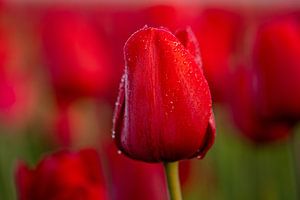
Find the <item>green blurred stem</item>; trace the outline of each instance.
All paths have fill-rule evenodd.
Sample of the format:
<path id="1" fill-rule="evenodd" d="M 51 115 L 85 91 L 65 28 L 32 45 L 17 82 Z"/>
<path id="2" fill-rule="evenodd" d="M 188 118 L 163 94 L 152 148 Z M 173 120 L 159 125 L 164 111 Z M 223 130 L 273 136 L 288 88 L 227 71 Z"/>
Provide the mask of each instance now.
<path id="1" fill-rule="evenodd" d="M 181 189 L 180 185 L 179 172 L 178 165 L 179 167 L 179 162 L 172 162 L 168 163 L 164 163 L 165 173 L 167 178 L 167 182 L 169 191 L 170 200 L 182 200 Z"/>
<path id="2" fill-rule="evenodd" d="M 295 136 L 296 133 L 294 133 L 290 138 L 290 144 L 292 156 L 293 167 L 294 169 L 295 177 L 296 191 L 297 199 L 300 198 L 300 161 L 298 155 L 299 157 L 299 151 L 297 139 Z"/>

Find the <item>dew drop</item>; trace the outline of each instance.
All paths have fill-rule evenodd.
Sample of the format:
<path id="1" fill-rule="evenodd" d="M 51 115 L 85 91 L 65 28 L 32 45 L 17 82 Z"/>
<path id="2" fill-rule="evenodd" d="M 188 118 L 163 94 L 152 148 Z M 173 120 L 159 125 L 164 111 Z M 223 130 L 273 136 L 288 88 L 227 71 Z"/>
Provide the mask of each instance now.
<path id="1" fill-rule="evenodd" d="M 121 152 L 123 151 L 119 150 L 116 152 L 120 155 L 123 153 Z"/>
<path id="2" fill-rule="evenodd" d="M 175 107 L 172 105 L 170 112 L 172 113 L 174 111 Z"/>
<path id="3" fill-rule="evenodd" d="M 179 44 L 178 42 L 173 42 L 173 43 L 176 47 L 180 45 Z"/>
<path id="4" fill-rule="evenodd" d="M 198 154 L 197 159 L 201 159 L 203 157 L 199 155 Z"/>

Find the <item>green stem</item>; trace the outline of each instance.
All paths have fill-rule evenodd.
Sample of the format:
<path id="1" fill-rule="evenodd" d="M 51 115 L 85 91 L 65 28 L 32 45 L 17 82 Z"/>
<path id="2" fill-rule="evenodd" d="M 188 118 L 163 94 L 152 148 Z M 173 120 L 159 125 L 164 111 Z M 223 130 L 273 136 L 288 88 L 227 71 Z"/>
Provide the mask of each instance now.
<path id="1" fill-rule="evenodd" d="M 179 176 L 179 172 L 178 168 L 179 162 L 172 162 L 170 163 L 164 163 L 165 170 L 169 192 L 170 200 L 182 200 L 181 190 Z"/>
<path id="2" fill-rule="evenodd" d="M 292 135 L 290 139 L 290 144 L 292 156 L 292 162 L 294 170 L 296 190 L 297 200 L 300 196 L 300 170 L 300 165 L 298 154 L 299 149 L 298 148 L 298 144 L 297 139 L 299 139 L 294 136 L 296 135 Z"/>

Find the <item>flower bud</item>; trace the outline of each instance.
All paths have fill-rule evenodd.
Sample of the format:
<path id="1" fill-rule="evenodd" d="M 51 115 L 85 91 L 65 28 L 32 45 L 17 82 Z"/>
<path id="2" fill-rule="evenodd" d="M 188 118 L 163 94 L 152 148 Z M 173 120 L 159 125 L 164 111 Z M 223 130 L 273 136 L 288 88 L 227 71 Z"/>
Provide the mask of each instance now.
<path id="1" fill-rule="evenodd" d="M 208 85 L 201 68 L 195 60 L 195 58 L 183 44 L 170 32 L 163 28 L 151 28 L 145 27 L 135 33 L 129 38 L 124 47 L 125 61 L 125 69 L 119 90 L 119 96 L 115 107 L 113 134 L 119 149 L 125 154 L 131 158 L 148 162 L 169 162 L 196 157 L 203 157 L 206 152 L 212 144 L 214 136 L 214 128 L 209 121 L 212 117 L 212 103 Z"/>

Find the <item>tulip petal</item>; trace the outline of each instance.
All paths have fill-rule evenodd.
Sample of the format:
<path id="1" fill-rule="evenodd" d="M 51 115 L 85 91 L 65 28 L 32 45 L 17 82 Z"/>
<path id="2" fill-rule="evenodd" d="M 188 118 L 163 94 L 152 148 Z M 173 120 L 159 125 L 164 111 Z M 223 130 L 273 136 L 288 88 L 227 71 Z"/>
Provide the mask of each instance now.
<path id="1" fill-rule="evenodd" d="M 132 158 L 149 162 L 173 161 L 190 158 L 197 150 L 202 143 L 205 136 L 205 132 L 211 112 L 211 98 L 207 82 L 200 67 L 195 61 L 194 57 L 189 52 L 172 33 L 163 28 L 151 28 L 145 27 L 132 35 L 125 44 L 124 50 L 126 62 L 124 76 L 124 86 L 121 86 L 119 99 L 116 103 L 121 103 L 121 107 L 117 106 L 114 118 L 114 130 L 116 134 L 117 145 L 124 153 Z M 120 102 L 124 97 L 124 103 Z"/>

